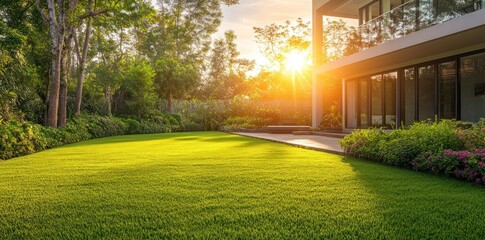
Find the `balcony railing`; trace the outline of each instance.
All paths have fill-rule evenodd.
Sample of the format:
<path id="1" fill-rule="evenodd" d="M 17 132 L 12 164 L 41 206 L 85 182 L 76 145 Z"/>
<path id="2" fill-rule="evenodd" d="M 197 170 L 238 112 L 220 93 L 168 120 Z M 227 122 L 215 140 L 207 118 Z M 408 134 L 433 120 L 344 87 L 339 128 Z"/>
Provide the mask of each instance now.
<path id="1" fill-rule="evenodd" d="M 341 52 L 343 56 L 346 56 L 395 39 L 403 37 L 412 33 L 429 27 L 434 25 L 439 24 L 480 9 L 483 1 L 469 0 L 463 0 L 459 1 L 447 0 L 436 1 L 430 0 L 412 0 L 356 28 L 349 32 L 347 36 L 347 40 L 345 50 Z M 334 59 L 326 59 L 329 60 L 336 60 Z"/>

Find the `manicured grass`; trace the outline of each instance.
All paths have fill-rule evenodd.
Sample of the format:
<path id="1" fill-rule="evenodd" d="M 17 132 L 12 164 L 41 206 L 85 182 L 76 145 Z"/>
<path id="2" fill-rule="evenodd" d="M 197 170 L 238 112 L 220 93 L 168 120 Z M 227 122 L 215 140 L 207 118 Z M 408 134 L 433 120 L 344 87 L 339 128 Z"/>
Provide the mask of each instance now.
<path id="1" fill-rule="evenodd" d="M 33 238 L 110 238 L 135 239 L 158 238 L 189 238 L 300 239 L 304 238 L 351 239 L 477 239 L 485 237 L 485 188 L 473 184 L 354 159 L 269 142 L 216 132 L 126 136 L 89 141 L 6 161 L 0 163 L 0 239 Z"/>

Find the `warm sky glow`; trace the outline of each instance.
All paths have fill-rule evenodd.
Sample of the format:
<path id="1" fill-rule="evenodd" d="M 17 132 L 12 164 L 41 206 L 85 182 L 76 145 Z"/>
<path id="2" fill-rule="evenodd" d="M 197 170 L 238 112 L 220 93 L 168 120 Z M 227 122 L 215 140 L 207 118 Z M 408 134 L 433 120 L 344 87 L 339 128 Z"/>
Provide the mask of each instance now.
<path id="1" fill-rule="evenodd" d="M 275 23 L 282 23 L 287 20 L 294 21 L 300 17 L 307 21 L 311 21 L 312 4 L 312 0 L 241 0 L 239 5 L 223 8 L 224 18 L 219 32 L 215 37 L 221 37 L 226 30 L 233 30 L 238 37 L 237 42 L 241 57 L 255 60 L 260 64 L 266 63 L 260 53 L 257 45 L 255 41 L 253 27 L 261 27 Z"/>
<path id="2" fill-rule="evenodd" d="M 308 57 L 306 53 L 301 51 L 293 50 L 288 53 L 285 57 L 286 57 L 286 61 L 285 62 L 286 68 L 294 72 L 298 72 L 302 70 L 305 66 L 307 62 Z"/>

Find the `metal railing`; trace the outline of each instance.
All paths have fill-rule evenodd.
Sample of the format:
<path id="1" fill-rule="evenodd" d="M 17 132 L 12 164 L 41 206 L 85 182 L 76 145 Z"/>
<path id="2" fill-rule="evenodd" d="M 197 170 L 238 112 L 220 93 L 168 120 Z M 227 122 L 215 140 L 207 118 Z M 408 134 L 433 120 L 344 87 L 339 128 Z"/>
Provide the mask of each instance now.
<path id="1" fill-rule="evenodd" d="M 453 19 L 466 14 L 479 10 L 485 6 L 481 6 L 483 1 L 469 0 L 462 0 L 458 1 L 448 0 L 435 1 L 431 0 L 411 0 L 356 28 L 348 33 L 347 37 L 346 50 L 342 52 L 342 57 L 388 42 L 392 40 L 406 36 L 412 33 Z"/>

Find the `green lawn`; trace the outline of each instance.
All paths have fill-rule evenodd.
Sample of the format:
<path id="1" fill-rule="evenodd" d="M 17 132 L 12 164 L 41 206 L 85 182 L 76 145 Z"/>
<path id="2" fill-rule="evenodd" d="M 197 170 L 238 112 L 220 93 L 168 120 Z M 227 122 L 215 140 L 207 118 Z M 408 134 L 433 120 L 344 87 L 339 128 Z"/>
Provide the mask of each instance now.
<path id="1" fill-rule="evenodd" d="M 216 132 L 125 136 L 89 141 L 6 161 L 0 163 L 0 239 L 33 238 L 120 238 L 124 239 L 167 238 L 192 238 L 299 239 L 303 238 L 356 239 L 482 239 L 485 234 L 485 188 L 473 184 L 330 154 L 297 148 L 275 143 Z"/>

